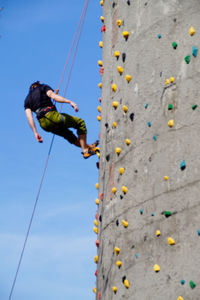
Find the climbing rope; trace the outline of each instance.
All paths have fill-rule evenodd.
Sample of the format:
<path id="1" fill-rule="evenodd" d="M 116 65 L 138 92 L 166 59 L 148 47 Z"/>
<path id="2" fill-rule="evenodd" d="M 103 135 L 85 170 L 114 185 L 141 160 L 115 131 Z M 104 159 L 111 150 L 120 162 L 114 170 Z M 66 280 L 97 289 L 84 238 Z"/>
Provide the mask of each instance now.
<path id="1" fill-rule="evenodd" d="M 27 231 L 22 249 L 19 260 L 14 278 L 10 292 L 9 296 L 9 300 L 11 300 L 12 295 L 14 290 L 17 278 L 19 272 L 23 257 L 27 242 L 32 224 L 35 213 L 39 198 L 44 179 L 46 172 L 48 164 L 55 137 L 55 133 L 52 138 L 47 156 L 39 187 L 34 205 L 30 220 Z M 68 77 L 67 82 L 65 89 L 64 96 L 65 97 L 69 83 L 74 63 L 77 52 L 80 39 L 84 23 L 89 2 L 89 0 L 86 0 L 84 6 L 78 25 L 67 59 L 61 79 L 59 83 L 58 88 L 55 93 L 58 93 L 64 77 L 64 75 L 66 71 L 76 39 L 77 40 L 74 52 Z M 61 112 L 62 108 L 63 104 L 62 103 L 60 110 Z M 78 35 L 78 39 L 77 39 L 77 35 Z"/>

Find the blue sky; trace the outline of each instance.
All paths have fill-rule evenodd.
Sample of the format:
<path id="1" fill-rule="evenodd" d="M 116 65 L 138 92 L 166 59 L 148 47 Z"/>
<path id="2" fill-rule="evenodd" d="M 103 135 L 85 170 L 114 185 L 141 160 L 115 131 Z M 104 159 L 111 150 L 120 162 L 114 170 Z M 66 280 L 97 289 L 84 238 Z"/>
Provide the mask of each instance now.
<path id="1" fill-rule="evenodd" d="M 30 84 L 36 80 L 46 83 L 56 89 L 58 85 L 80 16 L 85 0 L 79 0 L 47 0 L 27 1 L 23 0 L 11 1 L 2 0 L 1 4 L 4 8 L 0 15 L 0 67 L 1 86 L 0 93 L 2 118 L 0 119 L 1 137 L 0 164 L 1 168 L 0 211 L 0 300 L 8 299 L 9 294 L 38 189 L 52 136 L 41 129 L 36 125 L 44 140 L 44 144 L 37 143 L 31 130 L 28 125 L 24 111 L 23 105 Z M 98 180 L 98 171 L 96 167 L 97 157 L 93 157 L 88 160 L 83 160 L 79 149 L 75 148 L 60 137 L 56 137 L 50 159 L 27 246 L 13 295 L 12 300 L 51 300 L 60 299 L 86 300 L 94 299 L 92 289 L 95 284 L 95 274 L 96 267 L 93 261 L 96 250 L 95 242 L 96 236 L 93 232 L 93 224 L 96 208 L 94 201 L 97 196 L 97 192 L 94 185 Z M 82 36 L 70 83 L 67 97 L 77 103 L 79 107 L 79 113 L 75 113 L 71 107 L 64 105 L 63 111 L 84 118 L 88 129 L 88 142 L 93 142 L 98 138 L 99 130 L 99 125 L 96 119 L 98 102 L 100 92 L 97 85 L 100 80 L 97 62 L 101 57 L 101 50 L 98 45 L 101 35 L 101 23 L 99 17 L 103 13 L 98 1 L 90 1 Z M 65 83 L 59 93 L 64 91 Z"/>

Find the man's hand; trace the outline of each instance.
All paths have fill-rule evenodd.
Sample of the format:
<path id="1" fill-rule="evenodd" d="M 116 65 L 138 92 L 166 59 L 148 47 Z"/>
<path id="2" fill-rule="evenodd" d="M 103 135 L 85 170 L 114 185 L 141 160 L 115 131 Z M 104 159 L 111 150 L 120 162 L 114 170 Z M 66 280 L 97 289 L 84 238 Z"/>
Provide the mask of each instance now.
<path id="1" fill-rule="evenodd" d="M 71 101 L 70 105 L 73 107 L 76 112 L 80 111 L 79 110 L 79 109 L 76 103 L 75 103 Z"/>
<path id="2" fill-rule="evenodd" d="M 43 140 L 41 136 L 37 133 L 35 133 L 35 137 L 38 142 L 41 143 L 43 142 Z"/>

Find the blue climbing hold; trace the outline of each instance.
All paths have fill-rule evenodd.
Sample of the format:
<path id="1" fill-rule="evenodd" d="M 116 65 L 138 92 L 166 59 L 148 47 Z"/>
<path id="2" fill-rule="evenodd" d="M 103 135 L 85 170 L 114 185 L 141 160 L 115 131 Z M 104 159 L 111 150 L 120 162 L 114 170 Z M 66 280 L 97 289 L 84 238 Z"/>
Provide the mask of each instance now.
<path id="1" fill-rule="evenodd" d="M 153 137 L 154 141 L 158 140 L 157 139 L 157 136 L 155 134 Z"/>
<path id="2" fill-rule="evenodd" d="M 185 284 L 185 280 L 181 280 L 181 284 L 184 285 Z"/>
<path id="3" fill-rule="evenodd" d="M 146 102 L 145 107 L 146 110 L 148 108 L 148 104 Z"/>
<path id="4" fill-rule="evenodd" d="M 185 160 L 183 160 L 180 165 L 180 169 L 183 171 L 186 167 L 186 165 Z"/>
<path id="5" fill-rule="evenodd" d="M 142 215 L 144 211 L 143 209 L 140 209 L 140 214 Z"/>
<path id="6" fill-rule="evenodd" d="M 155 216 L 156 215 L 152 212 L 151 216 Z"/>
<path id="7" fill-rule="evenodd" d="M 194 57 L 197 57 L 198 52 L 198 48 L 195 46 L 193 46 L 192 49 L 192 53 Z"/>
<path id="8" fill-rule="evenodd" d="M 163 38 L 162 37 L 161 33 L 160 35 L 159 33 L 157 37 L 159 38 L 157 39 L 159 39 Z"/>
<path id="9" fill-rule="evenodd" d="M 151 127 L 151 122 L 148 122 L 148 126 Z"/>
<path id="10" fill-rule="evenodd" d="M 137 252 L 135 255 L 136 259 L 140 258 L 139 257 L 139 254 Z"/>
<path id="11" fill-rule="evenodd" d="M 197 232 L 200 237 L 200 229 L 198 229 Z"/>

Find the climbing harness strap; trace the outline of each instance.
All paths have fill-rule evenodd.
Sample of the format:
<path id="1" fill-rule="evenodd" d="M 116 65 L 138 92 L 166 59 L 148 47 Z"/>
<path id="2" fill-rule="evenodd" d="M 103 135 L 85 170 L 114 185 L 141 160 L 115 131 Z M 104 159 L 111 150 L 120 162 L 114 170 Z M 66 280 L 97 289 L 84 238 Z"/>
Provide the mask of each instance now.
<path id="1" fill-rule="evenodd" d="M 48 112 L 53 111 L 57 111 L 55 106 L 53 105 L 54 106 L 43 107 L 45 108 L 40 108 L 36 110 L 37 119 L 39 120 L 45 116 Z"/>

